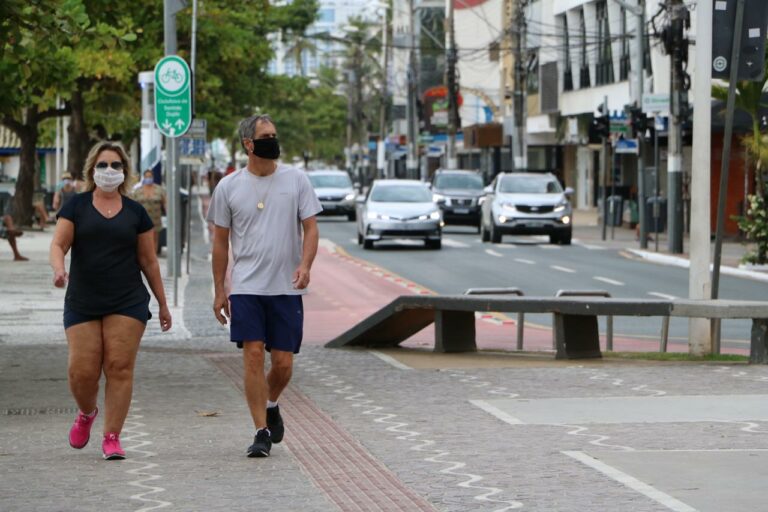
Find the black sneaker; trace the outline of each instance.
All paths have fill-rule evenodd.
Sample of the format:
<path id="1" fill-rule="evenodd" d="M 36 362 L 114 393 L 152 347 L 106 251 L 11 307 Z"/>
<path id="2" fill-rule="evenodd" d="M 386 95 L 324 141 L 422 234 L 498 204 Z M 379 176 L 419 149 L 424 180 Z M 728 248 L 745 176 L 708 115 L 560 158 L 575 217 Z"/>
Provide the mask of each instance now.
<path id="1" fill-rule="evenodd" d="M 271 433 L 271 441 L 276 444 L 282 441 L 284 434 L 284 426 L 278 404 L 275 407 L 267 408 L 267 427 Z"/>
<path id="2" fill-rule="evenodd" d="M 269 430 L 265 429 L 260 429 L 254 437 L 254 443 L 248 448 L 247 453 L 248 457 L 267 457 L 269 456 L 272 443 Z"/>

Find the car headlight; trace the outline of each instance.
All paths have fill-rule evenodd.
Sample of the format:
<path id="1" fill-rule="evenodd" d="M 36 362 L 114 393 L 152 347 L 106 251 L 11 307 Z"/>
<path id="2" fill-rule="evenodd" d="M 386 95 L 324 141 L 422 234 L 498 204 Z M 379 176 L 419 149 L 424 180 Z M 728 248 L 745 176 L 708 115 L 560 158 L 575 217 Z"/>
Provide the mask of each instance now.
<path id="1" fill-rule="evenodd" d="M 355 197 L 356 197 L 354 193 L 350 193 L 345 196 L 345 200 L 349 201 L 355 199 Z"/>
<path id="2" fill-rule="evenodd" d="M 374 212 L 369 211 L 368 213 L 367 211 L 367 219 L 370 220 L 388 220 L 391 218 L 387 215 L 381 214 Z"/>
<path id="3" fill-rule="evenodd" d="M 507 210 L 511 211 L 515 211 L 516 209 L 515 205 L 516 204 L 512 203 L 505 202 L 500 204 L 501 208 Z"/>
<path id="4" fill-rule="evenodd" d="M 434 193 L 433 196 L 433 201 L 438 203 L 440 202 L 444 202 L 446 198 L 445 196 L 440 194 Z"/>
<path id="5" fill-rule="evenodd" d="M 555 206 L 554 211 L 555 212 L 561 212 L 565 210 L 568 205 L 568 202 L 563 202 Z"/>
<path id="6" fill-rule="evenodd" d="M 435 220 L 439 220 L 441 216 L 439 211 L 433 211 L 429 216 L 430 219 Z"/>

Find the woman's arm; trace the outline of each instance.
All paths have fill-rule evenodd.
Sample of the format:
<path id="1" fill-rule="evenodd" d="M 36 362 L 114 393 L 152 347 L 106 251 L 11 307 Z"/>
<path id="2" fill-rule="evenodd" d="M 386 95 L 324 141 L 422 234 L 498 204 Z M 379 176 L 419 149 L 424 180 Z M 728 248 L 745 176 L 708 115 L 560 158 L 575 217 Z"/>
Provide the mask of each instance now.
<path id="1" fill-rule="evenodd" d="M 59 190 L 55 192 L 53 199 L 52 206 L 54 211 L 58 211 L 60 206 L 61 195 L 61 191 Z"/>
<path id="2" fill-rule="evenodd" d="M 68 277 L 65 267 L 65 256 L 70 249 L 74 238 L 74 223 L 66 218 L 60 218 L 57 222 L 50 248 L 49 257 L 49 262 L 54 274 L 53 282 L 55 286 L 61 288 L 66 285 Z"/>
<path id="3" fill-rule="evenodd" d="M 162 330 L 166 331 L 170 329 L 172 324 L 172 318 L 167 303 L 165 295 L 158 261 L 156 256 L 153 230 L 151 229 L 138 235 L 138 260 L 140 267 L 146 278 L 154 295 L 160 306 L 159 315 Z"/>

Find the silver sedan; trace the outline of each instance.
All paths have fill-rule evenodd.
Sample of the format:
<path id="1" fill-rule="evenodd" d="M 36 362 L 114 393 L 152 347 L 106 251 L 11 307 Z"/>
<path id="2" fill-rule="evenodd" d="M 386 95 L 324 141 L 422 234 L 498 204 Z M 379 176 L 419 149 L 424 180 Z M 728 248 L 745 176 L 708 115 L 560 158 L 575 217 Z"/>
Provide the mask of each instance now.
<path id="1" fill-rule="evenodd" d="M 374 242 L 386 239 L 408 238 L 424 240 L 427 247 L 435 249 L 441 248 L 442 213 L 433 200 L 431 191 L 423 182 L 412 180 L 376 180 L 370 190 L 368 195 L 358 203 L 357 221 L 358 241 L 365 249 L 372 249 Z"/>

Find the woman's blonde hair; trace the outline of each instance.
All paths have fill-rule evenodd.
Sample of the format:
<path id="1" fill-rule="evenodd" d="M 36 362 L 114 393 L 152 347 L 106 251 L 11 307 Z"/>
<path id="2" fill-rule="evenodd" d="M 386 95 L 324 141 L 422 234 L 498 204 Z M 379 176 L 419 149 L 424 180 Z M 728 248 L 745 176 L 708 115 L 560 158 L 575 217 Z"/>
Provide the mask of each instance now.
<path id="1" fill-rule="evenodd" d="M 125 195 L 131 183 L 130 161 L 126 152 L 122 145 L 118 142 L 110 141 L 103 141 L 94 145 L 87 156 L 83 171 L 83 179 L 85 182 L 85 191 L 92 192 L 96 187 L 93 177 L 96 163 L 100 154 L 104 151 L 110 150 L 118 154 L 122 162 L 125 179 L 123 183 L 117 188 L 120 194 Z"/>

